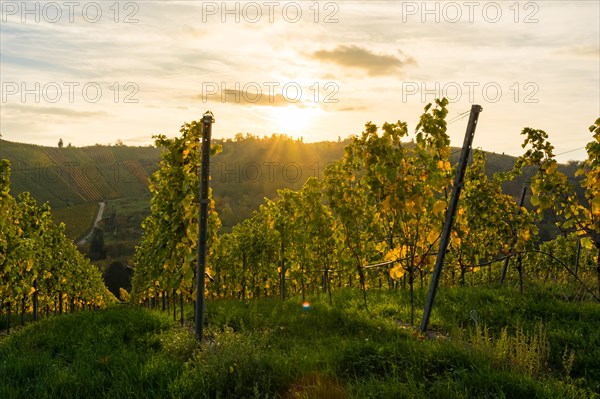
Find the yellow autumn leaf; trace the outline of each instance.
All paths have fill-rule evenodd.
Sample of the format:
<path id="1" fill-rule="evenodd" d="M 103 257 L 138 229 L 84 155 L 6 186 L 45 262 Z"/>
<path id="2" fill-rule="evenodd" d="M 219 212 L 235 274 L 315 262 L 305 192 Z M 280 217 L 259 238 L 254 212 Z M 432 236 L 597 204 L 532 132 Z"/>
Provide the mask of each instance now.
<path id="1" fill-rule="evenodd" d="M 384 257 L 384 261 L 393 261 L 397 260 L 401 258 L 401 252 L 402 252 L 400 247 L 398 247 L 388 251 Z"/>
<path id="2" fill-rule="evenodd" d="M 598 197 L 594 197 L 590 202 L 591 208 L 594 214 L 598 212 L 599 209 L 600 211 L 600 196 L 596 196 Z"/>
<path id="3" fill-rule="evenodd" d="M 398 265 L 389 270 L 390 276 L 393 280 L 397 280 L 401 278 L 402 278 L 405 273 L 405 270 L 400 266 L 402 265 Z"/>
<path id="4" fill-rule="evenodd" d="M 382 253 L 386 250 L 387 246 L 388 245 L 384 242 L 381 242 L 375 245 L 375 250 L 378 252 Z"/>
<path id="5" fill-rule="evenodd" d="M 389 212 L 392 208 L 390 198 L 391 197 L 387 197 L 381 204 L 383 212 L 384 211 Z"/>
<path id="6" fill-rule="evenodd" d="M 433 213 L 435 214 L 439 214 L 446 210 L 446 202 L 443 200 L 439 200 L 434 204 L 433 209 Z"/>
<path id="7" fill-rule="evenodd" d="M 406 203 L 405 201 L 405 206 L 408 213 L 415 214 L 417 213 L 417 209 L 414 202 L 412 201 L 407 201 Z"/>
<path id="8" fill-rule="evenodd" d="M 519 236 L 522 240 L 527 241 L 529 241 L 531 238 L 530 230 L 528 229 L 522 229 L 520 230 L 519 231 Z"/>
<path id="9" fill-rule="evenodd" d="M 434 230 L 431 230 L 428 235 L 427 238 L 428 243 L 432 243 L 436 241 L 440 235 L 438 231 Z"/>
<path id="10" fill-rule="evenodd" d="M 444 161 L 440 160 L 437 162 L 437 166 L 439 170 L 444 171 L 449 171 L 451 170 L 451 166 L 449 161 Z"/>
<path id="11" fill-rule="evenodd" d="M 591 250 L 593 249 L 594 245 L 592 240 L 588 237 L 584 237 L 582 238 L 581 239 L 581 246 L 586 249 Z"/>

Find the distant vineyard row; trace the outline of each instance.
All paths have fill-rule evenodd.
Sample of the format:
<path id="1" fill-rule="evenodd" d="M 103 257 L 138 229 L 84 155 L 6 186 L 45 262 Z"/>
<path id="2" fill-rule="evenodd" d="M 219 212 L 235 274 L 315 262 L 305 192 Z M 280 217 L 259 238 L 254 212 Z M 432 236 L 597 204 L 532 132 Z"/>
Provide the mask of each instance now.
<path id="1" fill-rule="evenodd" d="M 20 144 L 3 141 L 1 155 L 12 162 L 11 184 L 15 192 L 29 192 L 40 202 L 48 202 L 55 208 L 86 202 L 93 202 L 124 197 L 136 197 L 147 195 L 148 175 L 154 172 L 159 151 L 155 148 L 136 148 L 136 158 L 132 159 L 131 148 L 122 146 L 107 147 L 101 146 L 78 148 L 71 147 L 63 148 L 54 148 Z"/>
<path id="2" fill-rule="evenodd" d="M 98 203 L 94 202 L 85 202 L 87 203 L 76 204 L 70 207 L 52 208 L 53 219 L 65 223 L 65 234 L 69 239 L 76 240 L 82 237 L 89 232 L 93 223 L 98 207 Z"/>

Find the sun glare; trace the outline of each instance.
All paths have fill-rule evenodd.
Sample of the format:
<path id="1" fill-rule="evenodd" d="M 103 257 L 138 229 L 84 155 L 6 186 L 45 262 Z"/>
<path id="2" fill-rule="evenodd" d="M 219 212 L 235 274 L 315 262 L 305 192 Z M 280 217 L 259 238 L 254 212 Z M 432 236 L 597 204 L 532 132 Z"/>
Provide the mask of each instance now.
<path id="1" fill-rule="evenodd" d="M 299 137 L 307 133 L 309 129 L 315 126 L 315 120 L 323 111 L 317 107 L 298 106 L 293 104 L 282 107 L 271 107 L 269 110 L 269 114 L 267 117 L 271 123 L 271 129 L 275 132 L 287 134 L 294 137 Z"/>

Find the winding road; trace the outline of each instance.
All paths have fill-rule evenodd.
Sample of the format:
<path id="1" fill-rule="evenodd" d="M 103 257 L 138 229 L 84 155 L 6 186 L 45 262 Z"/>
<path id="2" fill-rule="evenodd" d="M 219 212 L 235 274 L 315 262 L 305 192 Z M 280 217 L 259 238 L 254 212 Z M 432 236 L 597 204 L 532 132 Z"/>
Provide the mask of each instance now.
<path id="1" fill-rule="evenodd" d="M 102 220 L 103 214 L 105 208 L 106 202 L 99 202 L 99 209 L 97 213 L 96 218 L 94 222 L 92 227 L 87 235 L 78 242 L 77 241 L 77 245 L 84 245 L 91 237 L 95 228 L 97 227 L 98 223 Z"/>

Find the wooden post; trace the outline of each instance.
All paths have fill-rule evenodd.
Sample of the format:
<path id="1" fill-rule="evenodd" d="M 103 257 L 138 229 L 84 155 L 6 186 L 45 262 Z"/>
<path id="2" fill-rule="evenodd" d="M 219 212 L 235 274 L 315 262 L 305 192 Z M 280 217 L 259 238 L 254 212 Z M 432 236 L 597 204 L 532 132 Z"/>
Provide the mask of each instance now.
<path id="1" fill-rule="evenodd" d="M 203 116 L 202 122 L 203 126 L 202 133 L 200 181 L 200 193 L 199 201 L 200 205 L 199 216 L 198 258 L 196 274 L 197 282 L 197 294 L 195 310 L 195 334 L 197 340 L 202 341 L 204 320 L 204 306 L 205 282 L 207 243 L 208 208 L 209 174 L 210 149 L 212 126 L 214 119 L 213 114 L 208 110 Z"/>
<path id="2" fill-rule="evenodd" d="M 581 249 L 581 240 L 582 239 L 578 238 L 577 243 L 577 250 L 576 255 L 574 273 L 576 279 L 578 276 L 578 271 L 580 259 Z"/>
<path id="3" fill-rule="evenodd" d="M 440 245 L 427 299 L 422 320 L 420 327 L 420 332 L 425 332 L 428 326 L 440 278 L 454 220 L 454 217 L 458 207 L 458 202 L 463 183 L 464 176 L 479 115 L 483 108 L 478 105 L 472 105 L 463 145 L 458 166 L 455 177 L 452 194 L 450 200 L 445 222 L 440 240 Z"/>
<path id="4" fill-rule="evenodd" d="M 33 301 L 33 321 L 38 321 L 39 316 L 38 303 L 38 285 L 37 278 L 36 278 L 33 283 L 33 287 L 35 290 L 33 294 L 32 303 Z"/>
<path id="5" fill-rule="evenodd" d="M 281 300 L 285 302 L 286 296 L 286 287 L 285 276 L 286 272 L 285 265 L 285 234 L 283 231 L 281 238 L 280 252 L 281 256 L 280 269 L 280 288 Z"/>
<path id="6" fill-rule="evenodd" d="M 180 296 L 180 323 L 183 328 L 184 325 L 184 301 L 183 292 Z"/>
<path id="7" fill-rule="evenodd" d="M 26 297 L 24 294 L 21 301 L 21 309 L 20 316 L 21 326 L 24 326 L 25 313 L 26 303 Z"/>

